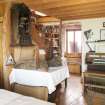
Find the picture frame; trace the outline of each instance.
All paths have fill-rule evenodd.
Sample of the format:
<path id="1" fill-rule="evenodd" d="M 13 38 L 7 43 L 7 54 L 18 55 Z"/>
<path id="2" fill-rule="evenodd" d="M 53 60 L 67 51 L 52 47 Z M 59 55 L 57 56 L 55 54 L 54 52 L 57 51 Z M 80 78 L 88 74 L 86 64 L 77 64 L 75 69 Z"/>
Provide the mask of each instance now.
<path id="1" fill-rule="evenodd" d="M 105 29 L 100 29 L 100 40 L 105 40 Z"/>

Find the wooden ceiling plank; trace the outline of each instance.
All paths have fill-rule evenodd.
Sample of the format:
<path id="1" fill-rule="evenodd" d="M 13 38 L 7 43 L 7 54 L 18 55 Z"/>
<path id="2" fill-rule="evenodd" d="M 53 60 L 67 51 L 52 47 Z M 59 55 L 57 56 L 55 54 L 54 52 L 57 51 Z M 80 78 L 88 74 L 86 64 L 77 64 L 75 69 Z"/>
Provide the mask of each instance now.
<path id="1" fill-rule="evenodd" d="M 101 15 L 105 16 L 105 13 L 103 12 L 96 12 L 98 13 L 90 12 L 92 13 L 88 13 L 78 14 L 68 14 L 64 16 L 59 15 L 61 16 L 55 16 L 58 17 L 71 17 L 69 16 L 74 17 L 83 16 L 87 16 L 91 17 L 93 15 L 97 15 L 97 13 L 100 17 L 100 15 L 103 16 Z"/>
<path id="2" fill-rule="evenodd" d="M 40 4 L 38 5 L 45 3 L 50 3 L 56 1 L 60 1 L 58 0 L 40 0 L 42 1 L 38 0 L 0 0 L 0 2 L 12 2 L 10 1 L 15 2 L 19 2 L 27 4 L 32 4 L 37 5 Z"/>
<path id="3" fill-rule="evenodd" d="M 57 18 L 61 18 L 63 20 L 67 20 L 68 19 L 69 20 L 80 19 L 93 18 L 98 18 L 105 17 L 105 14 L 99 13 L 98 14 L 94 14 L 82 15 L 71 16 L 67 16 L 59 17 Z"/>
<path id="4" fill-rule="evenodd" d="M 90 14 L 97 13 L 95 14 L 100 13 L 105 13 L 105 8 L 99 9 L 101 8 L 97 8 L 95 9 L 89 9 L 81 10 L 71 11 L 73 12 L 68 11 L 57 14 L 52 14 L 52 16 L 64 16 L 62 15 L 66 16 L 64 15 L 70 15 L 75 14 L 73 15 L 81 14 L 85 14 L 92 13 Z"/>
<path id="5" fill-rule="evenodd" d="M 40 5 L 48 3 L 57 2 L 62 0 L 40 0 L 42 1 L 38 0 L 18 0 L 21 1 L 27 4 L 34 4 L 36 7 L 36 5 Z"/>
<path id="6" fill-rule="evenodd" d="M 67 20 L 77 20 L 86 19 L 99 18 L 105 18 L 105 16 L 92 15 L 91 17 L 87 16 L 75 17 L 64 17 L 59 19 L 62 19 L 62 21 Z"/>
<path id="7" fill-rule="evenodd" d="M 70 12 L 75 10 L 79 10 L 90 9 L 101 8 L 105 8 L 105 3 L 100 2 L 96 3 L 86 4 L 71 6 L 70 8 L 70 6 L 57 8 L 58 9 L 55 8 L 53 9 L 41 10 L 47 14 L 50 14 L 48 13 L 53 14 L 64 12 L 69 11 L 70 11 Z M 63 8 L 65 9 L 62 9 Z"/>
<path id="8" fill-rule="evenodd" d="M 38 10 L 41 12 L 45 13 L 51 16 L 51 15 L 54 16 L 64 19 L 70 19 L 68 18 L 73 19 L 88 18 L 94 17 L 96 18 L 97 17 L 105 17 L 104 13 L 105 14 L 104 10 L 105 12 L 105 3 L 104 3 L 105 1 L 103 0 L 40 0 L 42 1 L 38 0 L 19 0 L 17 1 L 19 2 L 23 2 L 29 6 L 29 7 L 33 9 Z M 16 1 L 18 0 L 0 0 L 1 1 Z"/>
<path id="9" fill-rule="evenodd" d="M 67 6 L 71 6 L 79 4 L 91 3 L 100 2 L 104 2 L 104 0 L 60 0 L 62 1 L 57 1 L 46 3 L 41 3 L 38 5 L 33 4 L 35 3 L 29 4 L 28 3 L 26 4 L 35 9 L 40 9 L 38 10 L 45 9 L 50 9 L 54 8 Z"/>

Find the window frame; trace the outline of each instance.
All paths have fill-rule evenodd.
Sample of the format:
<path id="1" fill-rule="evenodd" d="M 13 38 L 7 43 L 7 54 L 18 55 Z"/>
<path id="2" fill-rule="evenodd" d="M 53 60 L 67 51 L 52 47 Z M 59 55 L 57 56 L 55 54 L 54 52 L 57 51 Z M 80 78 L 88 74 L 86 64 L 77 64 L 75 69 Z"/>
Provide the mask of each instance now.
<path id="1" fill-rule="evenodd" d="M 74 33 L 74 39 L 73 41 L 74 43 L 75 41 L 75 35 L 76 37 L 75 32 L 77 31 L 81 31 L 81 29 L 66 29 L 66 52 L 69 53 L 68 48 L 68 31 L 73 31 Z M 74 44 L 73 47 L 73 52 L 74 54 L 76 50 L 75 47 L 75 42 Z M 82 44 L 81 46 L 81 53 L 82 51 Z M 81 40 L 82 40 L 82 39 L 81 38 Z"/>

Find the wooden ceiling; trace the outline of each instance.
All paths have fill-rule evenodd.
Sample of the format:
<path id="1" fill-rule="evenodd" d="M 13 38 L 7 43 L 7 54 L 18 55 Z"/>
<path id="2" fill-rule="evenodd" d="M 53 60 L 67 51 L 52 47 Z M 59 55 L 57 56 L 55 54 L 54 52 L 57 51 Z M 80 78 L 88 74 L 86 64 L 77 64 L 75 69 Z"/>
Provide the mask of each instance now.
<path id="1" fill-rule="evenodd" d="M 49 16 L 53 16 L 59 18 L 63 20 L 70 20 L 77 19 L 92 18 L 105 17 L 105 0 L 18 0 L 19 2 L 23 2 L 32 9 L 42 12 L 48 15 Z M 13 0 L 11 1 L 15 1 L 17 0 Z M 6 0 L 8 1 L 10 0 Z"/>

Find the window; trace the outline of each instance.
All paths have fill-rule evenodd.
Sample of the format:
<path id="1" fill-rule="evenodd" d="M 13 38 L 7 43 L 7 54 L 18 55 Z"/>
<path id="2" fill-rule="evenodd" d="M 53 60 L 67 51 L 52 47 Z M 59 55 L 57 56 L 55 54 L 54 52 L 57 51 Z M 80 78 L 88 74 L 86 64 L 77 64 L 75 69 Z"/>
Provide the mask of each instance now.
<path id="1" fill-rule="evenodd" d="M 71 53 L 76 52 L 77 53 L 81 53 L 81 30 L 67 30 L 66 43 L 66 49 L 67 53 Z"/>

